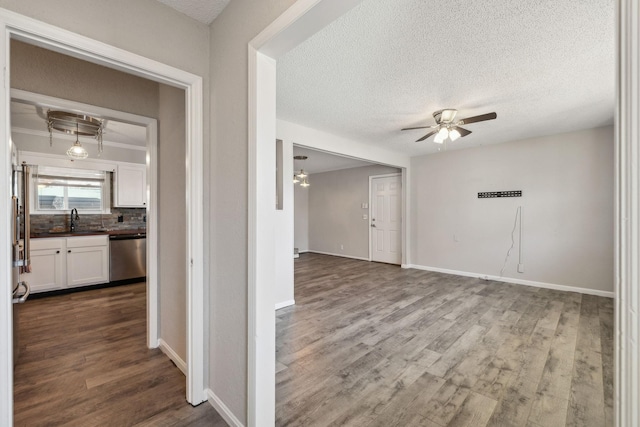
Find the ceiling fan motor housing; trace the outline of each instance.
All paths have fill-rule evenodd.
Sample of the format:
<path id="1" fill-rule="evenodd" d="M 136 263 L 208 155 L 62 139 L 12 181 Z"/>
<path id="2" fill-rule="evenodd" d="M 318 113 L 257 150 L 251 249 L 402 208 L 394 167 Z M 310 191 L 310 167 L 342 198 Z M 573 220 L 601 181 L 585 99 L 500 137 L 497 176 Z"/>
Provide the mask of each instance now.
<path id="1" fill-rule="evenodd" d="M 442 109 L 444 110 L 439 110 L 433 113 L 433 116 L 437 124 L 446 123 L 444 124 L 452 123 L 457 113 L 457 109 Z"/>

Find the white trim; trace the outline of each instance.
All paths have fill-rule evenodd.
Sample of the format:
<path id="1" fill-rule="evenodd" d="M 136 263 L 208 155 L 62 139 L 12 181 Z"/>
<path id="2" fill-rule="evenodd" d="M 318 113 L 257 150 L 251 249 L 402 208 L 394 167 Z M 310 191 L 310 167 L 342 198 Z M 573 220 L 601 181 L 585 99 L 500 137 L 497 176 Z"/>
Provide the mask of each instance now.
<path id="1" fill-rule="evenodd" d="M 223 402 L 211 389 L 206 389 L 207 399 L 212 406 L 224 420 L 228 423 L 230 427 L 245 427 L 241 422 Z"/>
<path id="2" fill-rule="evenodd" d="M 203 85 L 201 77 L 176 68 L 7 10 L 0 8 L 0 68 L 4 70 L 4 84 L 0 86 L 0 128 L 4 133 L 0 143 L 0 170 L 5 170 L 0 179 L 0 199 L 10 200 L 9 172 L 11 163 L 10 106 L 11 95 L 8 89 L 10 62 L 9 47 L 11 38 L 141 77 L 177 87 L 185 90 L 186 106 L 188 194 L 188 213 L 187 217 L 188 241 L 188 260 L 193 262 L 188 266 L 187 291 L 187 360 L 188 364 L 187 387 L 187 400 L 195 405 L 207 399 L 205 388 L 204 315 L 204 287 L 203 196 Z M 0 353 L 0 425 L 11 425 L 13 416 L 12 404 L 13 398 L 13 370 L 11 346 L 6 346 Z M 0 272 L 5 283 L 11 283 L 10 253 L 10 216 L 9 203 L 0 212 L 0 242 L 5 242 L 0 249 Z M 11 342 L 12 333 L 11 300 L 9 293 L 2 293 L 0 297 L 0 342 Z M 152 223 L 154 218 L 147 217 Z"/>
<path id="3" fill-rule="evenodd" d="M 615 296 L 613 292 L 564 285 L 513 278 L 496 276 L 479 273 L 470 272 L 418 265 L 404 264 L 403 263 L 402 268 L 409 268 L 468 277 L 474 277 L 483 280 L 489 280 L 535 287 L 570 292 L 575 292 L 583 294 L 612 298 Z"/>
<path id="4" fill-rule="evenodd" d="M 405 195 L 404 185 L 403 185 L 405 169 L 403 168 L 400 173 L 373 175 L 369 176 L 368 185 L 368 216 L 370 225 L 368 231 L 368 261 L 373 261 L 372 242 L 372 229 L 371 225 L 372 217 L 372 181 L 377 178 L 396 177 L 400 177 L 401 189 L 402 188 L 400 201 L 401 205 L 401 219 L 402 223 L 401 234 L 402 239 L 401 248 L 401 260 L 400 264 L 402 265 L 402 261 L 405 259 L 406 237 L 406 230 L 404 225 L 407 221 L 404 217 L 406 210 L 403 202 L 408 199 Z"/>
<path id="5" fill-rule="evenodd" d="M 172 347 L 167 344 L 163 339 L 158 339 L 158 345 L 159 349 L 173 361 L 176 366 L 183 374 L 187 375 L 187 366 L 185 361 L 174 351 Z"/>
<path id="6" fill-rule="evenodd" d="M 70 167 L 70 159 L 64 155 L 48 153 L 43 153 L 24 151 L 18 151 L 18 157 L 20 161 L 25 161 L 30 164 L 34 164 L 57 167 Z M 137 163 L 125 162 L 102 159 L 86 159 L 81 161 L 74 161 L 71 163 L 71 167 L 78 169 L 99 170 L 113 172 L 118 165 L 128 166 L 133 165 L 140 167 L 143 163 Z"/>
<path id="7" fill-rule="evenodd" d="M 617 5 L 618 47 L 617 104 L 615 121 L 616 125 L 615 164 L 616 177 L 615 184 L 615 290 L 616 294 L 615 319 L 615 394 L 614 403 L 615 423 L 616 427 L 636 426 L 640 424 L 640 325 L 640 292 L 637 287 L 640 282 L 640 59 L 640 7 L 637 0 L 618 0 Z"/>
<path id="8" fill-rule="evenodd" d="M 359 260 L 366 261 L 370 261 L 369 259 L 365 257 L 353 256 L 343 254 L 335 253 L 320 251 L 312 250 L 308 250 L 307 253 L 313 253 L 332 256 Z"/>
<path id="9" fill-rule="evenodd" d="M 295 305 L 295 300 L 287 300 L 289 301 L 285 301 L 278 303 L 276 303 L 275 308 L 276 311 L 280 309 L 294 305 Z"/>

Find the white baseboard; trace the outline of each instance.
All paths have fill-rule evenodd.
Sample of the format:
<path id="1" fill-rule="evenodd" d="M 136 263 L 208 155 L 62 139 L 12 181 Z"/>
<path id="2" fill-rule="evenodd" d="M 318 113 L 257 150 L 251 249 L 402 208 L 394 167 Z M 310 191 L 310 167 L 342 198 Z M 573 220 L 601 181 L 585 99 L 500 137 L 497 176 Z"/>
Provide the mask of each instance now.
<path id="1" fill-rule="evenodd" d="M 308 249 L 300 250 L 299 248 L 298 253 L 300 254 L 310 252 Z"/>
<path id="2" fill-rule="evenodd" d="M 183 373 L 186 377 L 187 373 L 187 366 L 184 360 L 163 340 L 159 338 L 158 342 L 158 346 L 164 354 L 166 354 L 175 364 Z"/>
<path id="3" fill-rule="evenodd" d="M 411 268 L 442 273 L 468 277 L 473 277 L 486 280 L 490 280 L 535 287 L 563 291 L 574 292 L 591 295 L 611 298 L 615 298 L 613 292 L 578 287 L 526 280 L 515 278 L 494 276 L 484 274 L 445 269 L 441 268 L 417 265 L 407 264 L 402 266 L 405 268 Z"/>
<path id="4" fill-rule="evenodd" d="M 206 390 L 208 401 L 213 407 L 228 424 L 232 427 L 245 427 L 238 419 L 222 401 L 222 400 L 215 395 L 211 389 Z"/>
<path id="5" fill-rule="evenodd" d="M 347 255 L 343 254 L 326 252 L 313 250 L 309 250 L 306 252 L 327 255 L 346 258 L 347 258 L 359 260 L 370 261 L 369 258 L 365 257 L 360 257 Z"/>
<path id="6" fill-rule="evenodd" d="M 275 306 L 275 310 L 277 310 L 290 306 L 295 305 L 295 300 L 287 300 L 289 301 L 284 301 L 276 304 Z"/>

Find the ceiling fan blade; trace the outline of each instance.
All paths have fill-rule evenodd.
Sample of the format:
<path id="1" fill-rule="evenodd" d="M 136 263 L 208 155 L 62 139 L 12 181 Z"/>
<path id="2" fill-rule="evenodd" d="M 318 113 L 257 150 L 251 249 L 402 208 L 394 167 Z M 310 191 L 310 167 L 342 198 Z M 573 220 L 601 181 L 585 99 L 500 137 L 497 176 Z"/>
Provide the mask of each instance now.
<path id="1" fill-rule="evenodd" d="M 410 130 L 423 129 L 430 128 L 434 128 L 438 126 L 436 125 L 430 125 L 432 126 L 427 126 L 415 127 L 405 128 L 401 129 L 401 131 Z"/>
<path id="2" fill-rule="evenodd" d="M 471 117 L 462 119 L 456 124 L 462 125 L 495 119 L 497 118 L 497 114 L 494 112 L 490 113 Z"/>
<path id="3" fill-rule="evenodd" d="M 460 137 L 463 137 L 468 135 L 472 133 L 472 132 L 466 129 L 462 128 L 458 126 L 453 126 L 455 127 L 451 128 L 456 130 L 460 133 Z"/>
<path id="4" fill-rule="evenodd" d="M 416 141 L 416 142 L 420 142 L 423 141 L 433 135 L 437 133 L 437 131 L 432 131 L 421 138 L 417 140 Z"/>

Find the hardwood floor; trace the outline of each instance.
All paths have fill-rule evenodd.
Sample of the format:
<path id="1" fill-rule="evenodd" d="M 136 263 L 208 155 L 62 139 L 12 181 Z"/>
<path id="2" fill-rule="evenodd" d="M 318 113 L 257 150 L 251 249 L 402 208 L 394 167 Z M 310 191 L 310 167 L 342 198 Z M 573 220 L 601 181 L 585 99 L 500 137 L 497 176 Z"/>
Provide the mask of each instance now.
<path id="1" fill-rule="evenodd" d="M 20 354 L 15 371 L 14 392 L 14 425 L 20 426 L 227 426 L 208 402 L 192 408 L 185 400 L 185 377 L 159 349 L 146 349 L 146 306 L 145 283 L 136 284 L 29 300 L 20 307 L 19 320 Z"/>
<path id="2" fill-rule="evenodd" d="M 295 263 L 296 305 L 277 311 L 276 422 L 277 426 L 519 426 L 536 427 L 569 426 L 611 426 L 613 398 L 613 303 L 611 299 L 415 270 L 407 270 L 394 266 L 314 254 L 303 254 Z"/>

